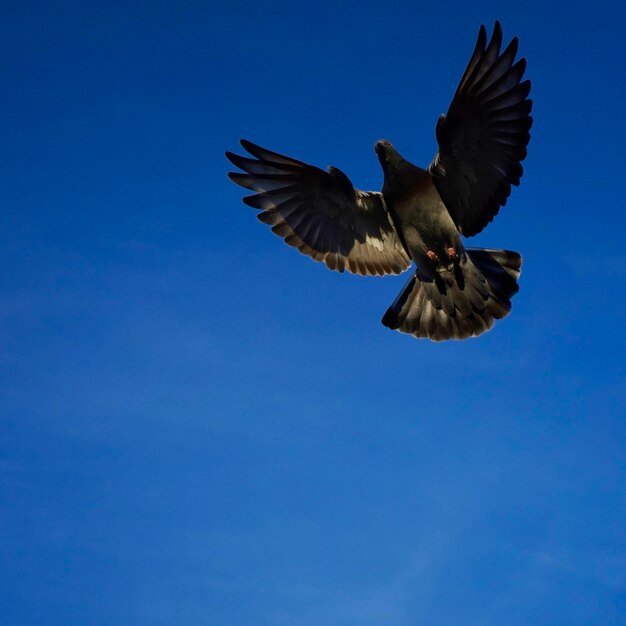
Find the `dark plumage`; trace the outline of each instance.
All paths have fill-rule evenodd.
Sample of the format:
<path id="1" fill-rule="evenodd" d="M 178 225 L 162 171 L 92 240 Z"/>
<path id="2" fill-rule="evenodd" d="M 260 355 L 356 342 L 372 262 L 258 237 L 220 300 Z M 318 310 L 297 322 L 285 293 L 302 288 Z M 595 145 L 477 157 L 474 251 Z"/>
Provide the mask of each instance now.
<path id="1" fill-rule="evenodd" d="M 334 270 L 366 275 L 400 274 L 414 262 L 418 267 L 381 321 L 388 327 L 432 340 L 461 339 L 481 334 L 510 312 L 510 299 L 517 291 L 522 257 L 516 252 L 465 248 L 460 237 L 478 234 L 495 216 L 510 194 L 512 185 L 519 185 L 531 124 L 530 80 L 521 81 L 526 65 L 524 58 L 515 62 L 518 44 L 517 37 L 501 53 L 502 29 L 497 21 L 489 44 L 484 26 L 480 28 L 477 44 L 447 112 L 439 118 L 436 129 L 438 152 L 427 170 L 406 161 L 388 141 L 378 141 L 375 148 L 385 176 L 382 193 L 355 190 L 345 173 L 331 166 L 325 171 L 242 140 L 241 144 L 254 159 L 226 152 L 228 159 L 244 172 L 228 174 L 234 182 L 257 193 L 244 199 L 245 203 L 260 210 L 258 217 L 289 244 Z"/>

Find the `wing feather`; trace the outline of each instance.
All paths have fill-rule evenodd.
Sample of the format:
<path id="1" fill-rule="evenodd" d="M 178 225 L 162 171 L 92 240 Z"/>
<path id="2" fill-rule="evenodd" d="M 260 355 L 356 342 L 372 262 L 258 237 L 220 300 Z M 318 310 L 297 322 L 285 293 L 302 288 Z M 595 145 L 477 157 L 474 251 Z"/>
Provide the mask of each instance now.
<path id="1" fill-rule="evenodd" d="M 511 193 L 511 185 L 519 185 L 523 170 L 521 163 L 525 158 L 530 137 L 532 101 L 528 99 L 530 80 L 522 81 L 526 66 L 526 59 L 514 60 L 518 50 L 518 41 L 515 37 L 501 54 L 502 29 L 497 21 L 491 39 L 487 45 L 485 28 L 481 25 L 476 46 L 457 89 L 447 114 L 439 119 L 436 130 L 438 151 L 429 169 L 438 190 L 456 225 L 465 236 L 476 235 L 492 220 Z"/>

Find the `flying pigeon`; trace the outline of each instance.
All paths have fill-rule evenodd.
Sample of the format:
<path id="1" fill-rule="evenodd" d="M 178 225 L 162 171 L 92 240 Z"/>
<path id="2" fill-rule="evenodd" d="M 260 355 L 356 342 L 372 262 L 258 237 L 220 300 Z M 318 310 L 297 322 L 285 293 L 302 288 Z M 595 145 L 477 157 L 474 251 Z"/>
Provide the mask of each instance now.
<path id="1" fill-rule="evenodd" d="M 388 140 L 378 141 L 374 147 L 384 173 L 382 192 L 368 192 L 355 189 L 347 176 L 333 165 L 326 171 L 243 140 L 241 144 L 253 159 L 226 152 L 227 159 L 244 172 L 228 173 L 233 182 L 257 193 L 242 199 L 248 205 L 260 210 L 257 217 L 290 245 L 333 270 L 363 275 L 400 274 L 415 263 L 415 270 L 381 321 L 391 329 L 434 340 L 463 339 L 482 334 L 510 312 L 512 296 L 517 292 L 522 257 L 516 252 L 495 249 L 465 248 L 462 239 L 480 233 L 506 203 L 512 186 L 520 184 L 532 120 L 529 80 L 521 81 L 527 64 L 523 58 L 515 62 L 519 41 L 515 37 L 502 53 L 502 28 L 497 21 L 489 43 L 485 27 L 481 25 L 475 48 L 446 115 L 441 115 L 435 128 L 439 150 L 426 170 L 406 161 Z"/>

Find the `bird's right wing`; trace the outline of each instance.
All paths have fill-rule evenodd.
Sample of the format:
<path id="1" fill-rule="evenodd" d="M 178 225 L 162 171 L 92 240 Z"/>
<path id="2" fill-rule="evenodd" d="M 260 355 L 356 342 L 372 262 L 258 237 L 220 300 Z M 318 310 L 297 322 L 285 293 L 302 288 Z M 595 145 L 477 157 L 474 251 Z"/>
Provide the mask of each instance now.
<path id="1" fill-rule="evenodd" d="M 249 158 L 226 152 L 227 159 L 246 173 L 228 173 L 234 183 L 258 193 L 243 199 L 246 204 L 261 210 L 257 217 L 263 222 L 272 226 L 272 231 L 282 237 L 286 243 L 318 261 L 323 261 L 329 269 L 364 275 L 398 274 L 409 268 L 411 262 L 397 233 L 385 205 L 382 193 L 357 191 L 346 175 L 336 168 L 330 167 L 327 171 L 265 149 L 243 139 L 240 143 L 255 159 Z"/>

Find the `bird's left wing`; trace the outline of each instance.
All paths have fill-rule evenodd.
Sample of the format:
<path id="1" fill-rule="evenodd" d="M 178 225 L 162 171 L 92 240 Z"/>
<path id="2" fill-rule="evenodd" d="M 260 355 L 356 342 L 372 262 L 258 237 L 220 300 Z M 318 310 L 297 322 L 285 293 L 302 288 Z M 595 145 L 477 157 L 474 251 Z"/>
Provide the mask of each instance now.
<path id="1" fill-rule="evenodd" d="M 254 158 L 249 158 L 226 152 L 227 159 L 246 173 L 229 173 L 229 177 L 236 183 L 257 193 L 243 199 L 246 204 L 261 210 L 257 217 L 263 222 L 272 226 L 272 231 L 283 238 L 285 242 L 317 261 L 323 261 L 330 269 L 342 272 L 346 269 L 354 274 L 369 275 L 400 274 L 410 266 L 410 261 L 385 205 L 382 193 L 357 191 L 346 175 L 336 168 L 330 167 L 326 171 L 242 140 L 241 144 Z"/>
<path id="2" fill-rule="evenodd" d="M 500 24 L 496 22 L 491 40 L 487 45 L 485 27 L 481 26 L 476 47 L 458 87 L 447 114 L 440 117 L 436 129 L 439 150 L 429 168 L 438 191 L 459 230 L 466 236 L 476 235 L 491 221 L 505 203 L 511 191 L 511 185 L 518 185 L 523 172 L 521 161 L 525 158 L 532 119 L 529 114 L 533 103 L 527 98 L 530 88 L 530 80 L 521 81 L 526 65 L 525 58 L 514 63 L 519 41 L 515 37 L 501 54 L 502 32 Z"/>

